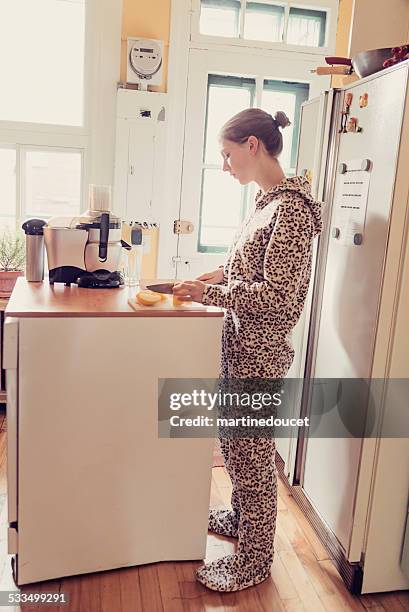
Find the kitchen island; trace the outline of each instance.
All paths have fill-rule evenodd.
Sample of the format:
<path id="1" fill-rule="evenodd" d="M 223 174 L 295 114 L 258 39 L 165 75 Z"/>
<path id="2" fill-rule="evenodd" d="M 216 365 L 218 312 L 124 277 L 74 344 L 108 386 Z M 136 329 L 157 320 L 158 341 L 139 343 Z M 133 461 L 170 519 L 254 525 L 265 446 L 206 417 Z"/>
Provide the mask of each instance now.
<path id="1" fill-rule="evenodd" d="M 213 438 L 159 438 L 158 433 L 158 378 L 218 378 L 223 310 L 199 305 L 168 306 L 131 308 L 127 300 L 135 296 L 136 289 L 87 289 L 28 282 L 21 277 L 17 283 L 6 310 L 4 360 L 7 376 L 9 553 L 14 554 L 14 575 L 18 585 L 65 576 L 166 560 L 201 559 L 205 557 L 213 445 Z M 188 507 L 184 502 L 187 494 L 190 500 Z"/>

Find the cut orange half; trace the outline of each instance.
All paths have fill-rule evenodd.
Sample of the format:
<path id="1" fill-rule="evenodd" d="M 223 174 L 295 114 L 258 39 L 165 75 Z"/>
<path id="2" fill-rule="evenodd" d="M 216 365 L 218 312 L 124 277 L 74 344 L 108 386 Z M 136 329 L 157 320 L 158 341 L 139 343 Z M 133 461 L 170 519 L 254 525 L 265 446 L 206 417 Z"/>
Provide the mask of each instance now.
<path id="1" fill-rule="evenodd" d="M 146 306 L 153 306 L 158 303 L 162 301 L 162 295 L 148 290 L 143 290 L 136 295 L 136 299 L 139 304 Z"/>

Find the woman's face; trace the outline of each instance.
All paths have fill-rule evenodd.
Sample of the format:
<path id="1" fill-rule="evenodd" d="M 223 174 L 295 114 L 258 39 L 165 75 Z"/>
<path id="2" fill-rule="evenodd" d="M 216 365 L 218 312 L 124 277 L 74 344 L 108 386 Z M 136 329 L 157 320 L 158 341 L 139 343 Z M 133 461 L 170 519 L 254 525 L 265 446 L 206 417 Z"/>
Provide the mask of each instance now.
<path id="1" fill-rule="evenodd" d="M 253 180 L 254 170 L 255 154 L 257 150 L 258 139 L 251 135 L 245 143 L 241 144 L 225 139 L 221 140 L 221 152 L 223 159 L 223 170 L 228 172 L 244 186 Z"/>

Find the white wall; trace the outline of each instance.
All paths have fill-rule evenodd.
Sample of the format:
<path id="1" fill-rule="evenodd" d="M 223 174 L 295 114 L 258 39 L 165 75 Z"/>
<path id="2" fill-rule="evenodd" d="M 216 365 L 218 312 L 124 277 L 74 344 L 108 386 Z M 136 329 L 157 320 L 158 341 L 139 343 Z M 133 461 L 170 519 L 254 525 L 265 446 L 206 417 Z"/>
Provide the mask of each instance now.
<path id="1" fill-rule="evenodd" d="M 86 174 L 87 183 L 108 184 L 113 184 L 116 114 L 116 84 L 120 79 L 120 65 L 122 14 L 122 0 L 95 0 L 90 2 L 87 17 L 92 25 L 88 43 L 86 73 L 90 81 L 90 94 L 87 101 L 89 138 L 89 145 L 87 153 Z"/>

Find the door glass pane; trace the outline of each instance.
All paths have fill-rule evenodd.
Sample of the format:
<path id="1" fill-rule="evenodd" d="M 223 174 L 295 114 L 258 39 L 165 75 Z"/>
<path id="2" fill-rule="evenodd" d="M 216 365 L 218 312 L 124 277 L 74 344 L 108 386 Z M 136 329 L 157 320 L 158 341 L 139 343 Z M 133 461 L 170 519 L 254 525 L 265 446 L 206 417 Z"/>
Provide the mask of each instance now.
<path id="1" fill-rule="evenodd" d="M 240 0 L 201 0 L 200 23 L 199 28 L 201 34 L 230 37 L 238 37 L 239 33 L 239 27 L 241 4 Z"/>
<path id="2" fill-rule="evenodd" d="M 0 148 L 0 216 L 9 215 L 14 216 L 16 212 L 16 150 L 12 148 Z"/>
<path id="3" fill-rule="evenodd" d="M 291 153 L 294 125 L 294 119 L 296 98 L 295 94 L 288 92 L 272 91 L 267 89 L 263 91 L 262 104 L 262 109 L 274 115 L 277 110 L 284 111 L 292 123 L 291 125 L 282 130 L 283 140 L 283 150 L 280 157 L 280 162 L 283 170 L 288 172 L 291 168 Z"/>
<path id="4" fill-rule="evenodd" d="M 246 7 L 244 29 L 244 38 L 248 39 L 275 42 L 282 42 L 284 22 L 284 7 L 271 4 L 266 2 L 247 2 Z"/>
<path id="5" fill-rule="evenodd" d="M 283 140 L 283 150 L 280 156 L 280 163 L 285 173 L 291 176 L 295 173 L 295 168 L 298 140 L 300 107 L 303 102 L 308 99 L 309 87 L 307 84 L 289 83 L 270 80 L 265 80 L 262 97 L 262 109 L 274 116 L 276 111 L 284 111 L 290 120 L 291 125 L 282 130 Z"/>
<path id="6" fill-rule="evenodd" d="M 205 169 L 203 173 L 202 194 L 198 251 L 226 251 L 236 230 L 242 219 L 243 213 L 243 189 L 240 184 L 227 173 L 219 169 Z"/>
<path id="7" fill-rule="evenodd" d="M 287 36 L 287 43 L 301 45 L 319 47 L 325 45 L 326 11 L 316 11 L 292 7 L 290 9 Z"/>
<path id="8" fill-rule="evenodd" d="M 220 164 L 222 160 L 218 138 L 218 134 L 224 123 L 230 118 L 242 110 L 251 106 L 255 88 L 255 81 L 250 79 L 231 77 L 220 77 L 216 75 L 209 75 L 205 143 L 205 164 Z"/>
<path id="9" fill-rule="evenodd" d="M 85 0 L 0 0 L 0 73 L 1 77 L 0 120 L 72 125 L 79 126 L 83 124 L 84 37 L 85 15 Z"/>
<path id="10" fill-rule="evenodd" d="M 208 87 L 207 110 L 205 128 L 204 167 L 202 175 L 202 191 L 198 251 L 225 252 L 230 244 L 233 234 L 242 220 L 245 210 L 248 190 L 242 186 L 226 172 L 222 170 L 223 162 L 218 139 L 218 135 L 224 123 L 235 114 L 246 108 L 253 106 L 255 91 L 255 80 L 250 78 L 214 75 L 208 75 Z"/>
<path id="11" fill-rule="evenodd" d="M 80 214 L 81 194 L 81 179 L 82 157 L 80 152 L 36 151 L 25 151 L 25 170 L 23 190 L 24 195 L 23 210 L 26 217 L 42 217 L 47 218 L 53 216 L 74 216 Z"/>

